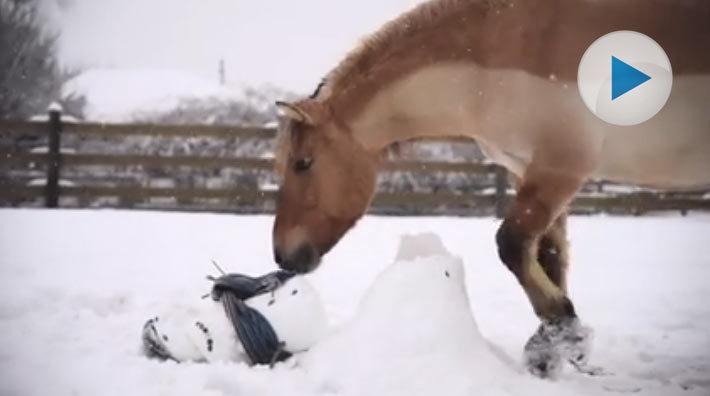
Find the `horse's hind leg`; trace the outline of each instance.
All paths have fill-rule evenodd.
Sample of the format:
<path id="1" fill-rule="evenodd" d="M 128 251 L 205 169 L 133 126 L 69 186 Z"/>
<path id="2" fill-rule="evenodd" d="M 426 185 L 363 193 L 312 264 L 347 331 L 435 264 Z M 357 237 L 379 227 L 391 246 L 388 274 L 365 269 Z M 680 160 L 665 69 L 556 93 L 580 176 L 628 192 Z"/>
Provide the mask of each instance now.
<path id="1" fill-rule="evenodd" d="M 526 175 L 515 200 L 497 234 L 500 258 L 516 277 L 526 293 L 536 313 L 542 320 L 541 326 L 526 345 L 526 360 L 530 371 L 537 375 L 545 377 L 556 374 L 564 359 L 576 359 L 580 356 L 586 356 L 587 333 L 580 325 L 572 302 L 566 294 L 566 241 L 564 235 L 564 209 L 582 183 L 582 178 L 554 172 L 530 172 Z M 551 249 L 541 253 L 540 247 Z"/>

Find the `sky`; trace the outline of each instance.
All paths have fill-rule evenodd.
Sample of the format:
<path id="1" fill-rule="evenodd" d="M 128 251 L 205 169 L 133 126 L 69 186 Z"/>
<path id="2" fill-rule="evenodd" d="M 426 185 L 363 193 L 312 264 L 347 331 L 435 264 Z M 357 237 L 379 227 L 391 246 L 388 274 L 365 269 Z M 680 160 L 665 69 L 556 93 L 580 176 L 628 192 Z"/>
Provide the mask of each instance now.
<path id="1" fill-rule="evenodd" d="M 227 82 L 255 85 L 267 83 L 298 93 L 310 93 L 321 79 L 358 41 L 390 19 L 411 8 L 423 0 L 142 0 L 44 0 L 48 25 L 59 32 L 59 57 L 65 65 L 78 68 L 167 69 L 187 71 L 217 80 L 219 59 L 225 59 Z"/>

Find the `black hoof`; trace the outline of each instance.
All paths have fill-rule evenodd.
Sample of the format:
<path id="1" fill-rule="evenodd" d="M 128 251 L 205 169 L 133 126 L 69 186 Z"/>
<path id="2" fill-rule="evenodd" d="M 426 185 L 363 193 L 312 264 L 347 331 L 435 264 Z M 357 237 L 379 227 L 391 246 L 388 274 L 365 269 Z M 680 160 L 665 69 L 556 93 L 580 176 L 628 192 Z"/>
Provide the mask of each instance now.
<path id="1" fill-rule="evenodd" d="M 567 361 L 577 368 L 586 367 L 591 345 L 592 333 L 590 329 L 581 325 L 577 318 L 565 318 L 552 321 L 548 321 L 541 323 L 536 332 L 528 341 L 525 346 L 525 363 L 530 373 L 541 378 L 555 378 L 561 371 L 563 367 L 563 362 Z"/>
<path id="2" fill-rule="evenodd" d="M 548 378 L 555 378 L 561 372 L 562 364 L 562 357 L 552 349 L 536 349 L 529 346 L 529 342 L 525 349 L 526 366 L 529 372 L 536 377 L 547 379 Z"/>

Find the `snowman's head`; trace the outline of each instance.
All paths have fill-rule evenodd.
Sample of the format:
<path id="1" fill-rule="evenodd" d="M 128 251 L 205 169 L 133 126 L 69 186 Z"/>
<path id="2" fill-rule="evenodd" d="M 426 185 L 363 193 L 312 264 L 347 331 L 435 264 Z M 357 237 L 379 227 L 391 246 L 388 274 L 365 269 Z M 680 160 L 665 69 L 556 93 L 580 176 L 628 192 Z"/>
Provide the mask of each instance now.
<path id="1" fill-rule="evenodd" d="M 302 276 L 296 276 L 283 283 L 273 292 L 260 295 L 247 300 L 246 304 L 263 315 L 277 334 L 279 340 L 285 344 L 284 349 L 292 353 L 306 350 L 311 347 L 323 337 L 327 329 L 327 320 L 323 303 L 318 293 L 310 283 Z"/>
<path id="2" fill-rule="evenodd" d="M 379 318 L 372 321 L 405 321 L 434 320 L 440 320 L 435 318 L 451 311 L 444 305 L 457 304 L 468 304 L 465 283 L 465 274 L 461 258 L 453 255 L 446 249 L 438 236 L 432 233 L 402 236 L 395 262 L 379 275 L 370 287 L 361 302 L 360 312 Z"/>
<path id="3" fill-rule="evenodd" d="M 144 324 L 142 336 L 143 347 L 144 351 L 148 357 L 156 358 L 162 360 L 172 360 L 178 362 L 191 360 L 196 361 L 201 359 L 202 355 L 199 350 L 190 339 L 183 324 L 186 321 L 169 316 L 156 316 L 150 319 Z"/>

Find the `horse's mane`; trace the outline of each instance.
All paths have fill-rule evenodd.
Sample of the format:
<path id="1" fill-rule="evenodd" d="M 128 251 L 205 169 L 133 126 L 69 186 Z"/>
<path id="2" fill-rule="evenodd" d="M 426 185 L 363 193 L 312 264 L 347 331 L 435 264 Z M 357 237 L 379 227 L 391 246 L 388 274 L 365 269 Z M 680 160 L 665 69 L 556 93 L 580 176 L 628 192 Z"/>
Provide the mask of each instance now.
<path id="1" fill-rule="evenodd" d="M 471 7 L 488 7 L 492 5 L 509 2 L 506 0 L 430 0 L 401 15 L 397 18 L 387 23 L 379 30 L 365 39 L 341 61 L 339 65 L 328 74 L 314 94 L 312 98 L 320 100 L 325 92 L 342 92 L 358 84 L 360 79 L 366 79 L 369 72 L 403 42 L 415 34 L 424 31 L 437 28 L 437 22 L 463 14 Z"/>

